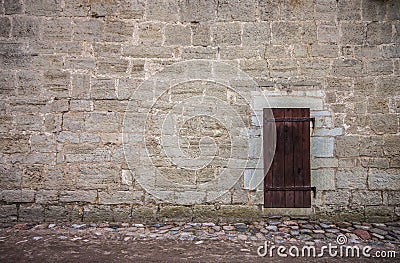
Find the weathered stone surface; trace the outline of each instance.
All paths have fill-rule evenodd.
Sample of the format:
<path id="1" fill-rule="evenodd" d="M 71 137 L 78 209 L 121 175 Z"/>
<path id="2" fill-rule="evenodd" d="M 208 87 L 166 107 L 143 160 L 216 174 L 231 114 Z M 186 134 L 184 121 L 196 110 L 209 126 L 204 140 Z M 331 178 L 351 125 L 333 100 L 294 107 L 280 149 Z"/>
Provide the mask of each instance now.
<path id="1" fill-rule="evenodd" d="M 218 1 L 217 10 L 217 17 L 218 21 L 256 21 L 256 7 L 257 1 L 255 0 L 244 1 L 236 0 L 232 0 L 228 1 Z"/>
<path id="2" fill-rule="evenodd" d="M 214 45 L 224 45 L 231 46 L 240 45 L 241 43 L 241 27 L 239 23 L 235 23 L 225 24 L 218 23 L 213 27 L 211 27 L 212 37 Z"/>
<path id="3" fill-rule="evenodd" d="M 367 173 L 368 173 L 366 169 L 356 168 L 354 169 L 339 169 L 337 172 L 337 187 L 339 188 L 360 189 L 366 189 L 367 179 Z"/>
<path id="4" fill-rule="evenodd" d="M 166 37 L 165 42 L 164 44 L 169 46 L 170 45 L 189 46 L 191 43 L 191 31 L 189 26 L 175 25 L 167 25 L 165 28 L 165 33 Z"/>
<path id="5" fill-rule="evenodd" d="M 399 171 L 396 169 L 389 169 L 385 170 L 375 169 L 370 169 L 368 175 L 368 185 L 370 189 L 377 190 L 399 190 L 400 188 L 400 183 L 398 179 L 399 175 Z"/>
<path id="6" fill-rule="evenodd" d="M 109 193 L 103 192 L 99 192 L 99 204 L 134 204 L 139 205 L 143 203 L 143 192 L 141 191 L 115 191 L 117 192 Z"/>
<path id="7" fill-rule="evenodd" d="M 327 190 L 334 190 L 336 189 L 335 180 L 335 171 L 332 169 L 323 169 L 319 170 L 312 170 L 311 173 L 311 185 L 315 186 L 318 191 Z"/>
<path id="8" fill-rule="evenodd" d="M 83 190 L 79 190 L 75 191 L 69 191 L 61 192 L 60 195 L 60 202 L 66 203 L 77 202 L 81 202 L 94 203 L 97 199 L 97 191 L 89 190 L 81 191 Z"/>
<path id="9" fill-rule="evenodd" d="M 201 0 L 196 0 L 192 1 L 184 1 L 180 2 L 181 17 L 181 21 L 184 22 L 192 22 L 211 21 L 215 19 L 216 17 L 216 5 L 217 5 L 216 1 L 212 0 L 213 1 Z"/>
<path id="10" fill-rule="evenodd" d="M 23 9 L 22 0 L 4 0 L 4 5 L 3 3 L 5 13 L 6 15 L 19 14 L 23 12 Z"/>
<path id="11" fill-rule="evenodd" d="M 299 107 L 310 108 L 315 121 L 311 136 L 312 185 L 317 187 L 317 197 L 309 210 L 335 218 L 357 218 L 365 220 L 398 220 L 398 169 L 400 165 L 399 143 L 400 83 L 399 43 L 400 39 L 399 1 L 342 1 L 328 0 L 308 1 L 234 0 L 230 1 L 126 0 L 104 1 L 54 0 L 2 0 L 0 7 L 0 161 L 1 221 L 34 220 L 127 220 L 160 220 L 175 216 L 185 221 L 217 218 L 221 221 L 255 218 L 259 215 L 257 206 L 263 206 L 263 185 L 254 185 L 252 170 L 261 183 L 263 177 L 261 149 L 263 135 L 261 118 L 263 108 L 272 107 L 284 108 Z M 169 205 L 183 204 L 176 212 L 160 216 L 157 209 L 166 207 L 166 202 L 146 192 L 137 179 L 152 168 L 170 179 L 193 184 L 182 192 L 175 186 L 168 191 Z M 183 169 L 171 157 L 162 134 L 176 132 L 177 136 L 167 142 L 178 141 L 181 150 L 190 155 L 188 162 L 198 163 L 199 154 L 209 152 L 211 144 L 199 143 L 203 136 L 209 136 L 216 142 L 217 150 L 210 165 L 198 171 Z M 207 184 L 213 186 L 225 165 L 237 164 L 229 158 L 232 140 L 237 140 L 245 153 L 243 163 L 248 158 L 248 166 L 240 164 L 243 173 L 231 190 L 221 197 L 218 188 L 207 192 Z M 185 85 L 176 83 L 191 77 L 200 78 L 208 81 Z M 143 170 L 125 163 L 131 157 L 140 165 L 151 159 Z M 237 115 L 245 126 L 232 131 L 233 118 Z M 209 206 L 202 204 L 211 196 L 220 196 Z M 204 119 L 218 118 L 221 128 Z M 134 117 L 123 120 L 128 107 Z M 177 123 L 164 122 L 167 115 Z M 134 142 L 126 150 L 126 139 Z M 186 60 L 192 60 L 189 67 L 183 66 Z M 381 233 L 374 233 L 376 238 L 386 237 Z M 304 229 L 301 238 L 309 239 Z M 288 232 L 287 228 L 278 226 L 278 230 Z M 216 103 L 205 104 L 211 97 Z M 198 125 L 194 119 L 203 119 Z"/>

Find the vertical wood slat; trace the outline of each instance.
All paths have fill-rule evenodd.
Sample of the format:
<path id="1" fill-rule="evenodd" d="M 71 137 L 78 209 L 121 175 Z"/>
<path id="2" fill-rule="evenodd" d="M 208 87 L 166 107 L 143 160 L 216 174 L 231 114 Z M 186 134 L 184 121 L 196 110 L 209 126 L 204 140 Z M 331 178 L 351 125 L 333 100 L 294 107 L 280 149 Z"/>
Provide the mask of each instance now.
<path id="1" fill-rule="evenodd" d="M 303 146 L 303 136 L 304 138 L 303 129 L 303 124 L 309 125 L 309 122 L 297 122 L 296 126 L 294 138 L 294 152 L 295 160 L 293 169 L 294 171 L 294 186 L 304 186 L 304 175 L 305 177 L 303 166 L 303 159 L 305 154 Z M 304 191 L 295 191 L 295 203 L 293 207 L 303 207 L 304 201 Z M 302 115 L 303 114 L 302 109 L 297 109 L 295 117 L 307 117 Z"/>
<path id="2" fill-rule="evenodd" d="M 264 188 L 277 187 L 310 186 L 310 127 L 309 122 L 301 122 L 286 121 L 282 122 L 275 122 L 276 130 L 276 149 L 272 164 L 270 168 L 266 173 L 264 184 Z M 273 208 L 286 207 L 311 207 L 311 191 L 295 191 L 291 190 L 281 191 L 270 191 L 264 190 L 264 206 Z M 275 118 L 309 118 L 309 109 L 272 109 Z M 264 138 L 268 138 L 266 135 L 271 126 L 264 124 Z M 271 152 L 264 148 L 264 156 L 270 156 Z M 264 140 L 264 147 L 268 146 Z M 266 119 L 265 112 L 264 113 L 264 119 Z"/>
<path id="3" fill-rule="evenodd" d="M 284 132 L 284 122 L 275 122 L 276 128 L 277 139 L 276 144 L 276 149 L 274 157 L 273 166 L 272 165 L 273 170 L 272 187 L 285 187 L 284 174 L 285 170 L 284 169 L 285 164 L 284 147 L 284 136 L 282 136 Z M 273 207 L 286 207 L 285 191 L 273 191 L 272 196 L 272 203 Z M 285 113 L 284 109 L 273 109 L 274 118 L 285 118 Z"/>
<path id="4" fill-rule="evenodd" d="M 304 174 L 303 179 L 303 185 L 308 186 L 312 185 L 311 184 L 310 165 L 310 123 L 308 122 L 303 122 L 302 125 L 302 136 L 303 158 L 302 157 L 303 164 L 303 170 Z M 311 192 L 309 191 L 304 191 L 303 194 L 303 202 L 302 207 L 311 207 Z M 310 116 L 310 110 L 306 108 L 302 109 L 301 108 L 302 114 L 303 116 L 308 117 Z"/>
<path id="5" fill-rule="evenodd" d="M 274 139 L 271 134 L 275 131 L 275 127 L 274 123 L 270 122 L 264 122 L 263 129 L 263 139 L 264 147 L 263 145 L 264 161 L 264 165 L 265 169 L 264 174 L 265 174 L 264 183 L 264 189 L 272 185 L 273 172 L 272 165 L 275 152 L 275 148 L 271 147 L 271 144 L 273 144 L 273 141 L 268 141 Z M 273 196 L 273 192 L 269 191 L 264 191 L 264 207 L 273 207 L 273 203 L 272 200 Z M 273 119 L 272 111 L 266 109 L 263 113 L 264 120 Z"/>
<path id="6" fill-rule="evenodd" d="M 296 143 L 293 139 L 293 130 L 296 126 L 296 124 L 292 122 L 284 122 L 284 135 L 283 133 L 284 141 L 284 178 L 285 176 L 284 182 L 285 182 L 284 186 L 290 187 L 294 186 L 294 182 L 295 178 L 294 179 L 293 163 L 294 159 L 293 144 Z M 294 191 L 285 191 L 285 196 L 286 202 L 285 207 L 293 207 L 295 204 L 295 200 Z M 286 120 L 288 118 L 295 117 L 298 109 L 285 109 L 284 111 Z"/>

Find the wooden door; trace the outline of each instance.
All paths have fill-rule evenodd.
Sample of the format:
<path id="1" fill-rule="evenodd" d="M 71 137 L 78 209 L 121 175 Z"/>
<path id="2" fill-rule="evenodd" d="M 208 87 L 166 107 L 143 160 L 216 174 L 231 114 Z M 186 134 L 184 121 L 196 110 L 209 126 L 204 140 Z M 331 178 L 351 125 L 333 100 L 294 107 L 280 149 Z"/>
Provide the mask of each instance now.
<path id="1" fill-rule="evenodd" d="M 264 190 L 264 207 L 273 208 L 294 208 L 311 207 L 311 191 L 315 192 L 315 188 L 311 187 L 310 174 L 310 110 L 307 108 L 275 108 L 271 110 L 275 118 L 268 116 L 269 109 L 264 109 L 264 157 L 273 159 L 271 167 L 265 167 Z M 271 152 L 267 147 L 266 137 L 268 138 L 266 122 L 275 122 L 276 130 L 276 146 L 275 153 Z"/>

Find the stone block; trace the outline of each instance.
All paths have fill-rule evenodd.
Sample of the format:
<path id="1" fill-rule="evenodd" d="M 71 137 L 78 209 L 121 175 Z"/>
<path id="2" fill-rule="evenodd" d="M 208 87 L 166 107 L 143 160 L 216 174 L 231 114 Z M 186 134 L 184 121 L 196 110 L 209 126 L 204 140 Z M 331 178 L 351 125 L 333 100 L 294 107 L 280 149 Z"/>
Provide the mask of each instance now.
<path id="1" fill-rule="evenodd" d="M 34 38 L 38 36 L 39 34 L 39 22 L 37 18 L 24 16 L 18 16 L 13 19 L 13 24 L 12 31 L 11 33 L 12 37 L 21 38 Z"/>
<path id="2" fill-rule="evenodd" d="M 335 148 L 336 156 L 341 158 L 344 157 L 356 157 L 360 155 L 359 137 L 357 136 L 341 136 L 336 139 L 336 146 Z"/>
<path id="3" fill-rule="evenodd" d="M 311 167 L 312 169 L 327 168 L 333 168 L 338 167 L 338 159 L 334 158 L 312 158 L 311 161 Z"/>
<path id="4" fill-rule="evenodd" d="M 384 223 L 393 221 L 394 211 L 393 207 L 381 206 L 367 206 L 365 209 L 365 213 L 366 221 L 369 222 L 382 222 Z"/>
<path id="5" fill-rule="evenodd" d="M 114 192 L 99 192 L 99 204 L 107 204 L 111 205 L 118 204 L 133 204 L 138 205 L 143 204 L 144 195 L 142 191 L 116 191 Z"/>
<path id="6" fill-rule="evenodd" d="M 316 24 L 312 22 L 272 22 L 272 38 L 271 43 L 275 45 L 286 44 L 313 43 L 316 42 L 317 36 Z"/>
<path id="7" fill-rule="evenodd" d="M 18 188 L 21 184 L 21 178 L 22 170 L 18 166 L 14 166 L 2 164 L 0 167 L 0 189 L 3 190 L 7 190 L 18 189 Z"/>
<path id="8" fill-rule="evenodd" d="M 166 25 L 165 30 L 165 40 L 164 45 L 171 46 L 175 46 L 173 45 L 180 46 L 187 46 L 191 45 L 191 30 L 189 26 L 177 25 Z"/>
<path id="9" fill-rule="evenodd" d="M 71 19 L 67 18 L 53 18 L 45 20 L 44 20 L 42 24 L 42 31 L 43 37 L 47 40 L 56 40 L 60 41 L 65 40 L 71 40 L 72 36 L 72 23 Z"/>
<path id="10" fill-rule="evenodd" d="M 211 34 L 210 25 L 205 23 L 197 23 L 192 25 L 191 24 L 192 36 L 192 44 L 195 46 L 206 46 L 210 45 L 211 41 Z"/>
<path id="11" fill-rule="evenodd" d="M 387 170 L 377 169 L 374 168 L 369 170 L 368 177 L 368 185 L 370 189 L 375 190 L 400 190 L 400 181 L 398 180 L 399 176 L 399 170 L 397 169 L 385 169 Z"/>
<path id="12" fill-rule="evenodd" d="M 163 42 L 163 24 L 159 23 L 151 22 L 147 22 L 139 24 L 138 29 L 138 40 L 139 44 L 143 45 L 156 46 L 160 46 Z"/>
<path id="13" fill-rule="evenodd" d="M 132 209 L 131 205 L 118 205 L 112 207 L 113 213 L 113 218 L 115 222 L 130 222 L 132 219 Z"/>
<path id="14" fill-rule="evenodd" d="M 392 43 L 392 24 L 388 22 L 372 22 L 367 25 L 367 35 L 366 33 L 367 38 L 367 42 L 369 45 L 373 45 L 388 44 Z"/>
<path id="15" fill-rule="evenodd" d="M 324 205 L 345 206 L 349 204 L 351 195 L 350 191 L 346 190 L 337 190 L 335 191 L 326 191 L 323 196 L 323 201 Z"/>
<path id="16" fill-rule="evenodd" d="M 75 187 L 75 175 L 76 171 L 67 166 L 67 167 L 60 165 L 55 165 L 47 168 L 47 172 L 45 180 L 43 184 L 43 189 L 50 190 L 67 190 L 74 189 Z"/>
<path id="17" fill-rule="evenodd" d="M 257 1 L 255 0 L 244 1 L 236 0 L 223 0 L 221 1 L 217 1 L 217 19 L 220 21 L 256 21 L 256 9 Z"/>
<path id="18" fill-rule="evenodd" d="M 17 136 L 1 136 L 0 145 L 0 149 L 2 153 L 10 153 L 8 154 L 17 153 L 21 153 L 28 152 L 29 150 L 29 139 L 27 136 L 19 135 Z"/>
<path id="19" fill-rule="evenodd" d="M 344 128 L 335 128 L 331 129 L 323 128 L 319 128 L 314 130 L 314 136 L 327 137 L 331 137 L 340 136 L 344 134 Z"/>
<path id="20" fill-rule="evenodd" d="M 22 177 L 22 181 L 21 185 L 23 188 L 34 189 L 39 189 L 42 187 L 45 180 L 46 175 L 45 174 L 44 167 L 41 165 L 28 165 L 24 170 Z M 38 161 L 36 161 L 32 162 L 33 160 L 32 158 L 30 161 L 33 163 L 42 163 L 46 160 L 46 156 L 42 156 L 38 154 L 36 154 Z"/>
<path id="21" fill-rule="evenodd" d="M 110 154 L 110 149 L 106 147 L 102 148 L 98 147 L 94 145 L 86 144 L 76 144 L 78 145 L 70 144 L 72 145 L 68 145 L 64 146 L 65 160 L 67 162 L 104 162 L 109 161 L 111 157 Z"/>
<path id="22" fill-rule="evenodd" d="M 328 75 L 330 71 L 331 65 L 330 61 L 331 60 L 318 58 L 319 59 L 306 59 L 300 60 L 299 67 L 299 74 L 304 76 L 311 77 L 318 77 L 326 75 Z"/>
<path id="23" fill-rule="evenodd" d="M 218 52 L 217 48 L 207 47 L 188 47 L 183 49 L 182 56 L 183 59 L 216 59 L 217 57 L 217 52 Z"/>
<path id="24" fill-rule="evenodd" d="M 86 222 L 114 222 L 114 214 L 112 209 L 111 206 L 107 205 L 88 205 L 83 207 L 83 221 Z"/>
<path id="25" fill-rule="evenodd" d="M 0 37 L 7 38 L 10 36 L 11 28 L 11 22 L 9 18 L 7 17 L 0 17 Z"/>
<path id="26" fill-rule="evenodd" d="M 184 22 L 201 22 L 212 21 L 216 18 L 217 8 L 217 2 L 214 0 L 208 1 L 210 0 L 195 0 L 191 1 L 180 1 L 181 21 Z"/>
<path id="27" fill-rule="evenodd" d="M 92 113 L 86 113 L 85 116 L 85 128 L 89 131 L 95 131 L 112 132 L 116 132 L 118 131 L 119 123 L 119 119 L 117 114 L 112 112 L 106 113 L 102 113 L 94 112 Z"/>
<path id="28" fill-rule="evenodd" d="M 282 59 L 280 60 L 268 60 L 268 67 L 270 71 L 270 76 L 274 78 L 274 77 L 283 78 L 293 77 L 297 75 L 297 64 L 296 60 L 290 59 Z"/>
<path id="29" fill-rule="evenodd" d="M 111 21 L 106 21 L 103 26 L 102 33 L 101 38 L 102 36 L 102 41 L 109 42 L 126 42 L 132 40 L 132 36 L 134 31 L 134 26 L 131 22 L 115 20 L 109 20 Z"/>
<path id="30" fill-rule="evenodd" d="M 17 207 L 14 203 L 14 205 L 1 205 L 0 208 L 0 222 L 5 223 L 16 222 L 18 213 L 17 212 Z"/>
<path id="31" fill-rule="evenodd" d="M 364 190 L 360 191 L 356 191 L 352 192 L 351 204 L 355 205 L 359 205 L 362 206 L 367 204 L 370 205 L 381 205 L 383 204 L 382 193 L 381 191 L 373 191 Z"/>
<path id="32" fill-rule="evenodd" d="M 334 139 L 330 137 L 312 137 L 311 144 L 312 145 L 311 150 L 311 155 L 314 157 L 334 157 Z"/>
<path id="33" fill-rule="evenodd" d="M 387 197 L 387 203 L 388 205 L 392 205 L 399 206 L 400 204 L 400 192 L 398 191 L 388 191 L 387 193 L 386 191 Z"/>
<path id="34" fill-rule="evenodd" d="M 346 1 L 338 2 L 338 11 L 337 16 L 339 21 L 342 20 L 360 20 L 361 18 L 361 0 L 356 0 L 352 1 Z"/>
<path id="35" fill-rule="evenodd" d="M 71 203 L 75 202 L 82 203 L 82 202 L 89 203 L 95 203 L 97 199 L 97 191 L 93 190 L 76 190 L 74 191 L 69 191 L 61 192 L 60 194 L 59 201 L 62 203 Z"/>
<path id="36" fill-rule="evenodd" d="M 93 99 L 116 99 L 117 95 L 115 86 L 116 84 L 114 79 L 108 78 L 97 78 L 92 80 L 90 90 L 90 97 Z"/>
<path id="37" fill-rule="evenodd" d="M 332 0 L 319 0 L 315 2 L 315 18 L 318 20 L 335 21 L 337 17 L 337 10 L 338 12 L 337 2 L 336 2 Z"/>
<path id="38" fill-rule="evenodd" d="M 96 57 L 120 57 L 121 55 L 122 46 L 121 44 L 109 43 L 105 43 L 101 42 L 99 43 L 94 43 L 93 48 L 94 53 Z"/>
<path id="39" fill-rule="evenodd" d="M 179 21 L 179 1 L 173 0 L 168 0 L 160 2 L 161 1 L 153 0 L 148 0 L 147 3 L 145 13 L 147 19 L 150 20 L 169 22 L 174 22 Z"/>
<path id="40" fill-rule="evenodd" d="M 247 23 L 243 25 L 243 29 L 242 42 L 244 46 L 263 46 L 270 43 L 270 23 L 264 22 L 259 22 L 257 23 Z"/>
<path id="41" fill-rule="evenodd" d="M 87 111 L 87 112 L 92 110 L 93 108 L 93 101 L 89 100 L 70 100 L 70 110 L 73 111 Z"/>
<path id="42" fill-rule="evenodd" d="M 19 14 L 23 13 L 23 7 L 22 0 L 4 0 L 3 6 L 4 8 L 4 14 L 7 15 Z"/>
<path id="43" fill-rule="evenodd" d="M 85 99 L 91 98 L 90 97 L 90 75 L 82 74 L 73 74 L 71 77 L 71 87 L 72 85 L 71 94 L 72 98 Z"/>
<path id="44" fill-rule="evenodd" d="M 312 170 L 311 173 L 311 185 L 316 187 L 317 191 L 328 190 L 334 190 L 336 189 L 335 182 L 335 170 L 333 169 L 322 169 L 318 170 Z"/>
<path id="45" fill-rule="evenodd" d="M 398 135 L 388 135 L 384 137 L 384 141 L 383 146 L 384 154 L 388 156 L 399 156 L 400 150 L 400 144 L 398 143 L 399 137 L 398 139 Z"/>
<path id="46" fill-rule="evenodd" d="M 220 58 L 223 59 L 231 60 L 235 59 L 239 57 L 243 59 L 259 59 L 261 56 L 262 50 L 261 52 L 261 47 L 239 47 L 233 46 L 235 47 L 222 47 L 220 50 Z M 258 71 L 265 71 L 264 67 L 260 67 L 262 68 L 258 68 Z M 257 65 L 252 68 L 257 69 Z M 240 63 L 243 64 L 247 62 L 245 62 Z M 266 63 L 265 61 L 262 62 Z M 260 62 L 260 60 L 257 61 Z"/>
<path id="47" fill-rule="evenodd" d="M 160 209 L 157 216 L 161 219 L 165 221 L 181 221 L 186 222 L 191 221 L 193 216 L 193 212 L 191 208 L 190 207 L 182 206 L 164 206 L 160 208 Z"/>
<path id="48" fill-rule="evenodd" d="M 293 21 L 314 20 L 315 16 L 315 5 L 313 1 L 294 2 L 286 1 L 282 1 L 284 2 L 280 2 L 280 12 L 282 20 Z"/>
<path id="49" fill-rule="evenodd" d="M 47 205 L 51 204 L 55 204 L 57 203 L 59 199 L 58 195 L 58 191 L 54 190 L 40 190 L 36 192 L 35 200 L 37 204 Z"/>
<path id="50" fill-rule="evenodd" d="M 276 59 L 281 58 L 281 59 L 285 58 L 289 58 L 289 52 L 284 45 L 266 45 L 264 54 L 264 58 L 267 59 Z"/>
<path id="51" fill-rule="evenodd" d="M 105 75 L 123 74 L 127 73 L 128 68 L 129 64 L 129 61 L 125 59 L 113 59 L 107 58 L 109 59 L 100 59 L 96 61 L 97 71 L 98 74 Z M 142 64 L 142 71 L 144 68 L 144 64 Z"/>
<path id="52" fill-rule="evenodd" d="M 400 46 L 398 45 L 389 45 L 387 46 L 382 46 L 382 52 L 381 57 L 383 56 L 385 58 L 400 58 Z"/>
<path id="53" fill-rule="evenodd" d="M 37 152 L 56 152 L 56 143 L 55 139 L 53 135 L 41 134 L 39 135 L 32 135 L 30 138 L 31 145 L 31 149 Z"/>
<path id="54" fill-rule="evenodd" d="M 16 190 L 4 190 L 0 191 L 1 195 L 1 201 L 8 203 L 32 203 L 34 202 L 35 192 L 34 190 L 20 190 L 14 189 Z"/>
<path id="55" fill-rule="evenodd" d="M 396 77 L 381 77 L 383 78 L 378 78 L 376 81 L 376 85 L 380 86 L 379 87 L 379 95 L 383 97 L 384 96 L 390 97 L 391 96 L 396 96 L 400 95 L 400 91 L 398 88 L 400 84 L 400 79 Z"/>
<path id="56" fill-rule="evenodd" d="M 81 19 L 74 19 L 73 22 L 74 25 L 73 30 L 73 36 L 74 40 L 87 41 L 99 41 L 102 39 L 102 35 L 103 21 L 98 19 L 91 19 L 87 20 Z"/>
<path id="57" fill-rule="evenodd" d="M 158 47 L 143 45 L 137 46 L 127 45 L 129 46 L 124 46 L 122 50 L 122 54 L 125 56 L 136 58 L 173 58 L 174 56 L 174 51 L 172 48 L 168 47 Z"/>
<path id="58" fill-rule="evenodd" d="M 45 208 L 44 214 L 45 212 L 45 221 L 48 222 L 69 222 L 67 221 L 76 222 L 80 222 L 82 219 L 83 212 L 81 208 L 76 206 L 62 206 L 50 205 Z"/>
<path id="59" fill-rule="evenodd" d="M 44 222 L 44 207 L 39 205 L 30 205 L 24 204 L 19 207 L 18 214 L 18 221 L 21 222 L 27 222 L 31 223 L 34 222 Z"/>
<path id="60" fill-rule="evenodd" d="M 262 59 L 251 59 L 247 60 L 241 60 L 239 66 L 241 70 L 245 72 L 249 75 L 254 78 L 264 78 L 268 77 L 268 65 L 266 60 Z"/>
<path id="61" fill-rule="evenodd" d="M 79 172 L 76 184 L 78 188 L 88 190 L 92 190 L 97 189 L 102 190 L 115 189 L 119 184 L 120 179 L 119 174 L 119 169 L 115 166 L 111 165 L 95 164 L 80 164 L 79 167 Z"/>
<path id="62" fill-rule="evenodd" d="M 362 4 L 362 19 L 366 21 L 381 21 L 385 20 L 387 4 L 386 3 L 378 1 L 363 1 Z"/>
<path id="63" fill-rule="evenodd" d="M 261 20 L 266 21 L 274 21 L 279 19 L 280 18 L 279 7 L 280 3 L 276 1 L 272 0 L 266 0 L 264 1 L 259 1 L 258 6 L 259 11 Z"/>
<path id="64" fill-rule="evenodd" d="M 73 113 L 69 112 L 63 114 L 63 118 L 62 129 L 64 130 L 77 131 L 82 130 L 84 129 L 85 121 L 83 113 L 77 112 Z"/>
<path id="65" fill-rule="evenodd" d="M 376 98 L 368 100 L 367 111 L 369 113 L 375 114 L 378 113 L 383 113 L 381 114 L 389 113 L 389 100 L 386 98 L 376 97 Z"/>
<path id="66" fill-rule="evenodd" d="M 360 45 L 364 44 L 365 38 L 365 25 L 364 23 L 356 22 L 342 22 L 341 27 L 341 33 L 342 31 L 341 39 L 341 43 L 344 45 Z"/>
<path id="67" fill-rule="evenodd" d="M 318 42 L 321 43 L 331 43 L 333 44 L 338 42 L 339 40 L 339 29 L 337 25 L 329 23 L 322 23 L 317 26 L 317 30 Z"/>
<path id="68" fill-rule="evenodd" d="M 398 129 L 398 117 L 394 114 L 372 114 L 368 116 L 369 125 L 372 130 L 377 134 L 396 134 Z"/>
<path id="69" fill-rule="evenodd" d="M 360 60 L 352 59 L 341 59 L 343 58 L 334 60 L 332 67 L 333 74 L 338 77 L 358 77 L 362 76 L 362 70 L 363 64 Z"/>
<path id="70" fill-rule="evenodd" d="M 361 164 L 363 167 L 374 168 L 381 168 L 386 169 L 384 168 L 389 168 L 390 164 L 388 163 L 390 162 L 389 159 L 383 158 L 365 158 L 361 159 Z"/>
<path id="71" fill-rule="evenodd" d="M 141 206 L 137 206 L 139 207 L 133 207 L 132 210 L 132 220 L 135 222 L 141 223 L 146 222 L 154 222 L 154 221 L 156 218 L 156 208 Z"/>
<path id="72" fill-rule="evenodd" d="M 94 70 L 96 66 L 96 60 L 92 57 L 83 57 L 75 58 L 71 57 L 66 59 L 65 66 L 67 69 L 82 70 Z"/>
<path id="73" fill-rule="evenodd" d="M 213 44 L 219 46 L 231 46 L 240 45 L 241 43 L 241 27 L 239 23 L 231 23 L 227 24 L 223 23 L 218 23 L 211 27 L 212 33 Z"/>
<path id="74" fill-rule="evenodd" d="M 316 44 L 311 46 L 310 56 L 312 57 L 325 58 L 335 58 L 339 56 L 339 50 L 337 46 L 336 45 L 328 44 Z"/>
<path id="75" fill-rule="evenodd" d="M 336 178 L 337 182 L 337 187 L 340 189 L 344 188 L 351 189 L 366 189 L 367 177 L 367 169 L 361 168 L 355 168 L 353 169 L 339 169 L 337 172 Z"/>
<path id="76" fill-rule="evenodd" d="M 61 0 L 25 0 L 25 12 L 30 15 L 39 16 L 58 16 L 62 9 L 61 5 L 62 5 Z"/>

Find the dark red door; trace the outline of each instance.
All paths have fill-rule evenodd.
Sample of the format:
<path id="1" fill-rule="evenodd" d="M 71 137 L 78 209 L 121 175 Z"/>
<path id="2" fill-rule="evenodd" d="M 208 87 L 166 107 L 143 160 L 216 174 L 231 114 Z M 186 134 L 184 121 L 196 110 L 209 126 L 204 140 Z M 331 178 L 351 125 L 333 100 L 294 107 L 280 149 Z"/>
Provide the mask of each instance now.
<path id="1" fill-rule="evenodd" d="M 265 167 L 264 192 L 264 207 L 271 208 L 292 208 L 311 207 L 311 191 L 314 190 L 310 184 L 310 112 L 308 108 L 272 108 L 273 118 L 269 115 L 269 109 L 264 110 L 264 159 L 273 159 L 271 167 Z M 268 131 L 272 125 L 266 125 L 271 122 L 275 122 L 276 132 L 276 147 L 275 152 L 271 151 L 267 146 Z"/>

